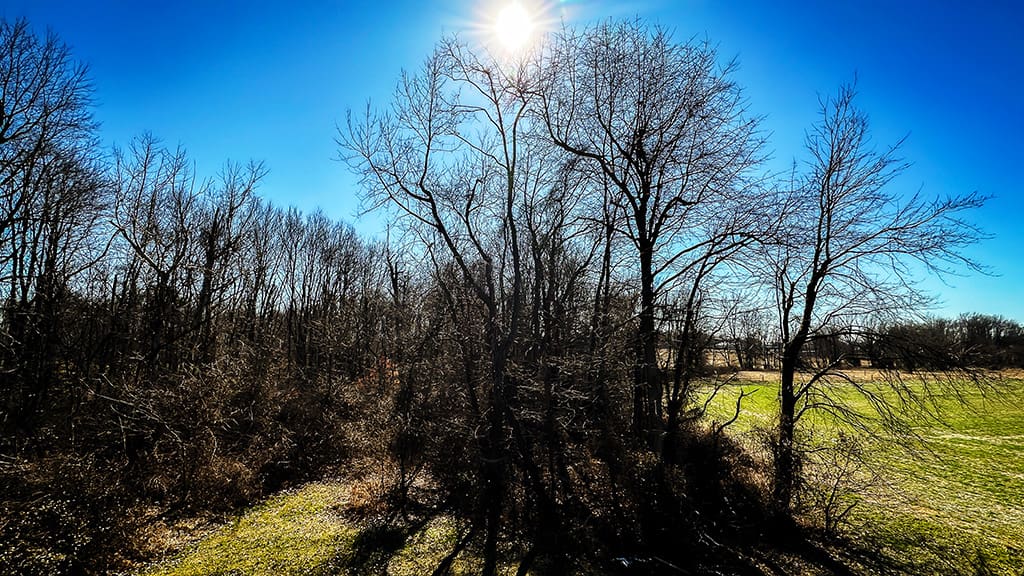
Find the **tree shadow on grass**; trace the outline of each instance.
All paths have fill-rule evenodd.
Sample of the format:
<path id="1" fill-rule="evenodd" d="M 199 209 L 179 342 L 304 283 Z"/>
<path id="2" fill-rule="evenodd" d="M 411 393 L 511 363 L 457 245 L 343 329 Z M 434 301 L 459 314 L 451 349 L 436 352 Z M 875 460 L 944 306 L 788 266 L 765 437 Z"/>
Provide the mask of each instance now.
<path id="1" fill-rule="evenodd" d="M 356 536 L 348 549 L 342 551 L 333 559 L 332 564 L 336 569 L 335 573 L 356 576 L 372 576 L 386 574 L 389 560 L 404 547 L 409 534 L 416 531 L 410 527 L 388 523 L 371 523 L 362 529 Z"/>
<path id="2" fill-rule="evenodd" d="M 386 575 L 392 560 L 401 553 L 411 543 L 410 538 L 425 530 L 434 517 L 424 516 L 412 522 L 372 522 L 365 526 L 356 536 L 349 547 L 339 552 L 331 562 L 332 574 L 343 574 L 347 576 L 367 576 Z M 440 558 L 439 563 L 432 571 L 433 576 L 443 576 L 450 573 L 455 560 L 467 547 L 477 532 L 473 526 L 458 537 L 448 554 Z"/>

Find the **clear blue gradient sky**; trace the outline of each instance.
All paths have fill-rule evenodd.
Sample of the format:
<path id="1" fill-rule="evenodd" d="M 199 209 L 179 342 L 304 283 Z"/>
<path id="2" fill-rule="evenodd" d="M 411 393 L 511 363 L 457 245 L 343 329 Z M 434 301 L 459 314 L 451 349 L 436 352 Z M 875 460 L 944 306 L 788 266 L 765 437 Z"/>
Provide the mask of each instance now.
<path id="1" fill-rule="evenodd" d="M 214 175 L 227 160 L 263 160 L 270 170 L 260 193 L 274 202 L 349 220 L 363 233 L 373 234 L 381 227 L 376 217 L 359 217 L 356 181 L 336 159 L 335 126 L 343 122 L 347 109 L 361 110 L 368 100 L 386 106 L 400 69 L 416 69 L 442 33 L 472 30 L 500 6 L 500 1 L 441 0 L 437 2 L 308 0 L 249 1 L 3 0 L 0 15 L 8 19 L 27 17 L 37 30 L 54 30 L 91 69 L 103 143 L 125 145 L 131 137 L 149 130 L 170 145 L 184 144 L 202 175 Z M 858 76 L 859 104 L 870 113 L 876 143 L 881 147 L 909 135 L 902 152 L 915 165 L 894 185 L 910 193 L 920 188 L 927 196 L 977 192 L 995 197 L 972 217 L 994 237 L 972 248 L 969 254 L 992 268 L 993 276 L 972 275 L 925 283 L 945 301 L 936 312 L 947 317 L 968 311 L 999 314 L 1024 322 L 1024 196 L 1020 173 L 1024 163 L 1024 3 L 1013 0 L 977 2 L 932 1 L 808 2 L 546 0 L 549 16 L 579 23 L 605 18 L 638 16 L 672 29 L 680 40 L 708 38 L 726 59 L 735 57 L 741 65 L 735 79 L 744 87 L 752 112 L 766 115 L 774 166 L 784 168 L 801 155 L 805 129 L 817 118 L 818 98 Z"/>

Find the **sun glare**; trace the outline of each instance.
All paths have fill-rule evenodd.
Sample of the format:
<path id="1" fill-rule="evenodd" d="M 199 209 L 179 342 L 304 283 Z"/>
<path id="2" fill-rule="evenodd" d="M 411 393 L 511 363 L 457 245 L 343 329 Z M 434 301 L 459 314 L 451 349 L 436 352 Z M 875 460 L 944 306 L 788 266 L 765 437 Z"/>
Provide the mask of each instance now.
<path id="1" fill-rule="evenodd" d="M 536 26 L 534 20 L 524 6 L 518 2 L 511 2 L 503 7 L 498 14 L 495 23 L 495 33 L 500 43 L 506 50 L 513 51 L 518 50 L 530 41 Z"/>

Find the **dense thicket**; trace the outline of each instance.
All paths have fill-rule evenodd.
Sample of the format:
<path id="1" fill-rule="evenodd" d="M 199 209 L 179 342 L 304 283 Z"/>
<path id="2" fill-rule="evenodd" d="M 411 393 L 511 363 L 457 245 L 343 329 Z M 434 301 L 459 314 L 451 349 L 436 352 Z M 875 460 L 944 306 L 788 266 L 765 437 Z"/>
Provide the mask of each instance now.
<path id="1" fill-rule="evenodd" d="M 345 387 L 380 362 L 383 309 L 381 248 L 360 240 L 349 227 L 317 213 L 307 215 L 266 205 L 253 194 L 263 169 L 228 164 L 217 178 L 198 183 L 184 151 L 167 149 L 143 136 L 107 163 L 91 165 L 86 177 L 62 172 L 54 177 L 60 189 L 30 187 L 14 195 L 38 194 L 42 206 L 29 207 L 3 239 L 9 292 L 4 301 L 2 367 L 4 516 L 4 566 L 30 565 L 34 549 L 47 550 L 53 563 L 39 565 L 39 574 L 102 565 L 102 555 L 126 550 L 127 533 L 105 534 L 154 519 L 140 515 L 144 506 L 157 504 L 161 515 L 184 509 L 225 509 L 340 462 L 347 448 L 341 426 L 350 410 Z M 29 163 L 15 179 L 25 182 L 38 167 Z"/>
<path id="2" fill-rule="evenodd" d="M 1020 364 L 1021 326 L 988 316 L 914 323 L 918 295 L 905 284 L 883 283 L 901 257 L 950 256 L 978 234 L 954 216 L 982 201 L 974 196 L 934 204 L 889 193 L 889 157 L 865 149 L 866 121 L 841 90 L 842 108 L 825 104 L 805 178 L 782 185 L 757 175 L 763 141 L 727 66 L 707 44 L 677 43 L 666 33 L 633 20 L 562 32 L 541 48 L 517 57 L 497 56 L 446 38 L 419 72 L 403 75 L 389 110 L 351 119 L 338 137 L 345 157 L 362 178 L 367 197 L 395 215 L 387 241 L 368 241 L 325 215 L 275 207 L 257 196 L 263 166 L 226 163 L 212 179 L 198 175 L 186 153 L 145 134 L 107 155 L 95 143 L 87 74 L 55 36 L 38 37 L 25 22 L 0 22 L 0 273 L 4 294 L 0 333 L 0 571 L 46 574 L 99 571 L 148 552 L 132 545 L 137 529 L 159 518 L 238 505 L 292 482 L 327 473 L 356 474 L 375 489 L 365 511 L 391 518 L 447 509 L 471 518 L 486 574 L 494 573 L 504 552 L 539 572 L 560 573 L 579 561 L 607 569 L 616 556 L 649 570 L 653 563 L 752 571 L 738 543 L 763 536 L 789 509 L 790 491 L 800 489 L 792 410 L 818 401 L 794 394 L 774 435 L 775 468 L 732 445 L 721 423 L 703 419 L 708 397 L 738 368 L 783 368 L 807 378 L 802 394 L 856 363 L 912 371 Z M 869 219 L 848 205 L 873 201 Z"/>
<path id="3" fill-rule="evenodd" d="M 226 163 L 215 178 L 199 178 L 184 150 L 168 148 L 146 135 L 107 155 L 95 143 L 87 73 L 55 36 L 39 37 L 23 22 L 0 22 L 0 104 L 0 275 L 4 286 L 0 328 L 0 572 L 52 574 L 107 566 L 118 554 L 131 556 L 132 529 L 159 516 L 190 509 L 226 509 L 341 462 L 348 449 L 342 425 L 351 410 L 347 387 L 385 359 L 385 310 L 395 306 L 385 290 L 384 248 L 358 238 L 350 227 L 317 213 L 307 215 L 270 206 L 255 195 L 264 168 Z"/>

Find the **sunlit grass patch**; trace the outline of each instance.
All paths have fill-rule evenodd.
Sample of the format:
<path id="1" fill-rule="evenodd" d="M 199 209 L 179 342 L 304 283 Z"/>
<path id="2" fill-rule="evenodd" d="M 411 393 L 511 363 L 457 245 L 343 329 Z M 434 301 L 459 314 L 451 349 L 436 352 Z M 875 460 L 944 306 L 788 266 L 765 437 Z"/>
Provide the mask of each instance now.
<path id="1" fill-rule="evenodd" d="M 336 506 L 345 500 L 346 490 L 342 484 L 326 482 L 309 485 L 296 492 L 278 495 L 223 528 L 180 556 L 145 572 L 145 576 L 188 576 L 242 574 L 252 576 L 330 574 L 333 560 L 350 547 L 359 530 L 336 513 Z"/>
<path id="2" fill-rule="evenodd" d="M 183 553 L 144 572 L 141 576 L 201 576 L 342 575 L 385 574 L 389 576 L 417 576 L 431 573 L 451 554 L 449 575 L 466 576 L 480 573 L 484 561 L 468 539 L 468 522 L 451 516 L 440 516 L 412 525 L 383 523 L 373 520 L 359 522 L 346 518 L 343 513 L 348 499 L 348 487 L 339 483 L 325 482 L 308 485 L 300 490 L 281 494 L 256 507 Z M 516 566 L 501 564 L 498 573 L 511 576 L 516 573 Z"/>
<path id="3" fill-rule="evenodd" d="M 879 561 L 889 569 L 898 568 L 904 573 L 926 575 L 965 574 L 1003 574 L 1017 576 L 1024 560 L 1024 551 L 1009 542 L 995 540 L 971 533 L 945 523 L 943 518 L 930 518 L 914 515 L 913 510 L 891 505 L 886 506 L 870 505 L 858 509 L 857 527 L 848 534 L 852 543 L 842 553 L 861 565 L 868 567 Z"/>

